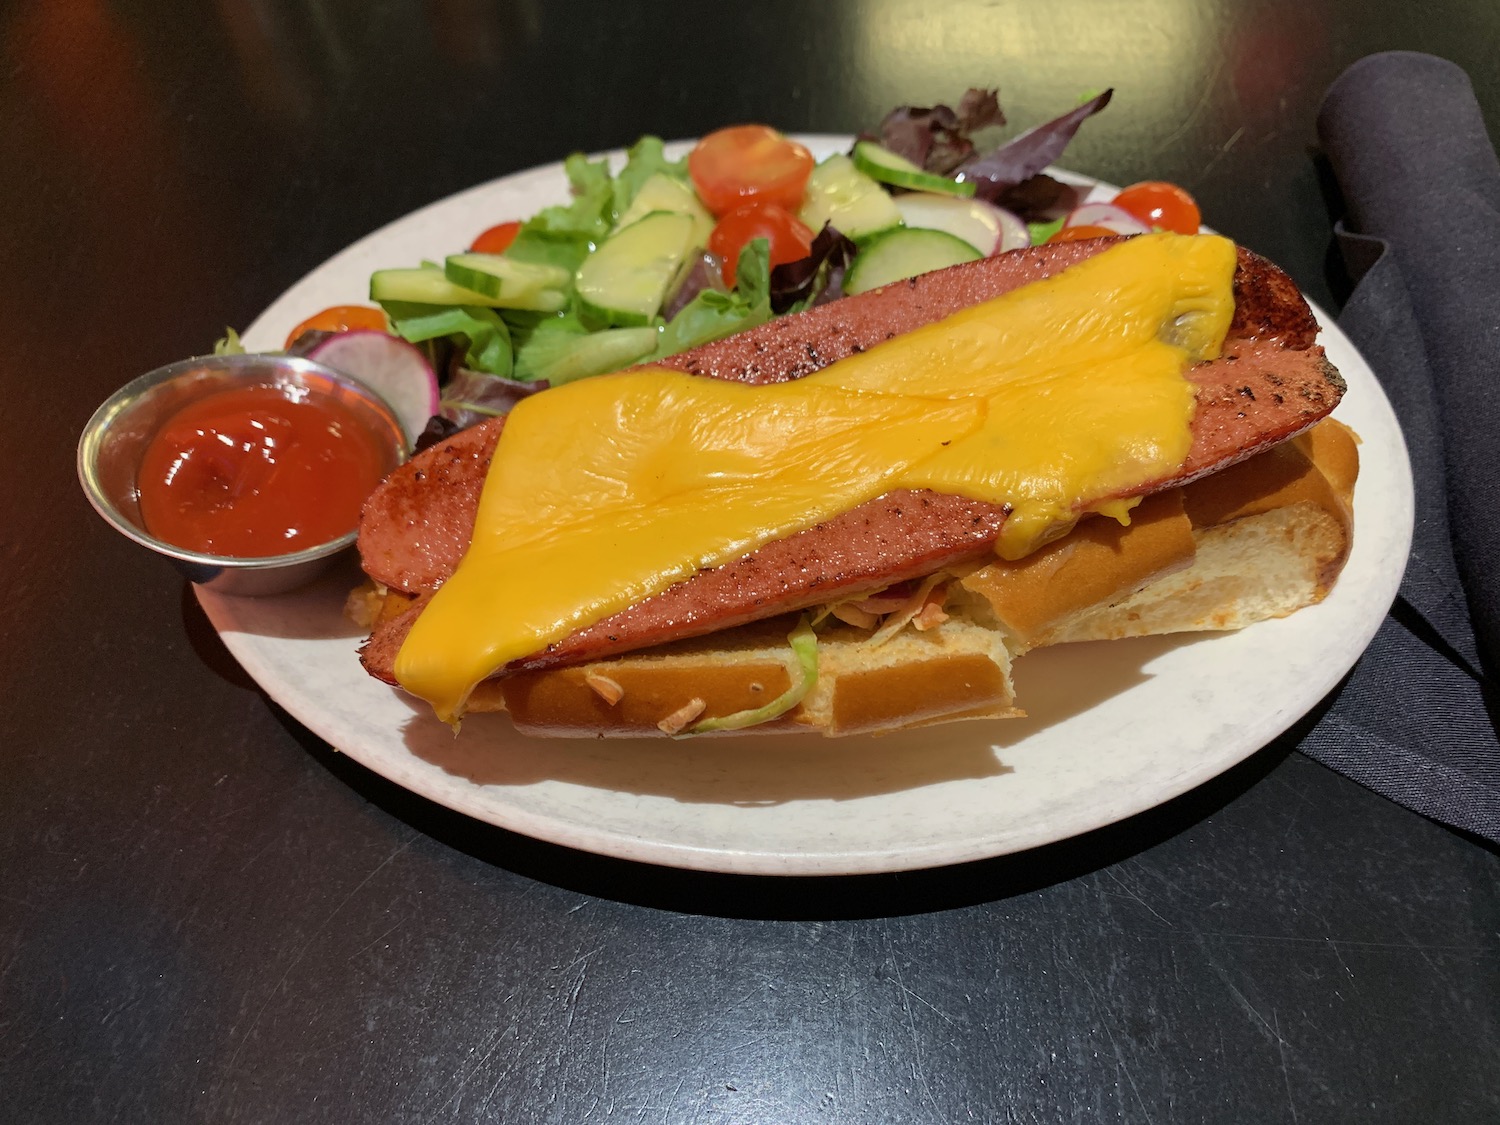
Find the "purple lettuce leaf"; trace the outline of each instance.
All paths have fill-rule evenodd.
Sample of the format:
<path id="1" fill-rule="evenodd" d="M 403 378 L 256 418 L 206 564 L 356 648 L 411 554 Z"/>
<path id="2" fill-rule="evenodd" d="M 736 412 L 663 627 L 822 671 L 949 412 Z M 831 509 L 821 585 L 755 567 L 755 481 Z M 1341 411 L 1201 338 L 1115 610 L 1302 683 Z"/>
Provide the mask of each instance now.
<path id="1" fill-rule="evenodd" d="M 1062 217 L 1084 201 L 1088 189 L 1064 183 L 1041 172 L 1016 184 L 1002 189 L 993 201 L 996 205 L 1012 212 L 1028 223 L 1043 223 Z"/>
<path id="2" fill-rule="evenodd" d="M 419 453 L 439 443 L 464 428 L 454 421 L 440 414 L 430 418 L 426 426 L 414 444 L 413 454 Z"/>
<path id="3" fill-rule="evenodd" d="M 723 280 L 722 260 L 719 256 L 707 251 L 702 251 L 681 283 L 661 311 L 662 319 L 669 322 L 702 292 L 707 289 L 727 293 L 728 289 Z"/>
<path id="4" fill-rule="evenodd" d="M 899 107 L 886 116 L 873 139 L 889 150 L 925 169 L 928 157 L 938 133 L 951 134 L 956 130 L 957 117 L 948 106 L 940 105 L 933 107 Z"/>
<path id="5" fill-rule="evenodd" d="M 964 180 L 976 182 L 978 198 L 1004 206 L 999 200 L 1006 191 L 1036 175 L 1060 156 L 1084 120 L 1103 109 L 1111 99 L 1113 89 L 1108 89 L 1057 118 L 1025 132 L 986 155 L 968 160 L 958 169 Z"/>
<path id="6" fill-rule="evenodd" d="M 875 137 L 883 147 L 902 156 L 929 172 L 946 176 L 976 152 L 970 134 L 985 127 L 1003 125 L 1005 119 L 998 102 L 998 90 L 971 88 L 961 98 L 957 109 L 944 105 L 928 107 L 901 106 L 894 110 L 884 118 Z"/>
<path id="7" fill-rule="evenodd" d="M 843 295 L 842 279 L 856 252 L 855 244 L 830 224 L 826 223 L 815 238 L 806 257 L 774 267 L 770 274 L 770 298 L 773 311 L 779 314 L 800 310 L 835 299 Z"/>
<path id="8" fill-rule="evenodd" d="M 507 413 L 523 398 L 549 387 L 547 380 L 526 381 L 474 371 L 454 361 L 448 380 L 443 386 L 438 417 L 452 424 L 455 430 L 467 428 L 494 417 Z M 429 429 L 436 428 L 430 422 Z"/>
<path id="9" fill-rule="evenodd" d="M 970 88 L 961 97 L 957 110 L 960 126 L 964 131 L 971 133 L 990 126 L 1002 126 L 1007 122 L 998 101 L 998 89 Z"/>

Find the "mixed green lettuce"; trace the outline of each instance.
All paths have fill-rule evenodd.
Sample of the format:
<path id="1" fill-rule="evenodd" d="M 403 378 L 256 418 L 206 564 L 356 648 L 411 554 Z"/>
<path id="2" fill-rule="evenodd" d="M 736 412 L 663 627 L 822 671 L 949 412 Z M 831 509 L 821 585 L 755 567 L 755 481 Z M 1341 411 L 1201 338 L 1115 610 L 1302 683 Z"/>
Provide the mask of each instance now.
<path id="1" fill-rule="evenodd" d="M 613 222 L 613 181 L 607 160 L 591 161 L 581 153 L 574 153 L 565 159 L 564 166 L 573 197 L 571 203 L 546 207 L 525 224 L 522 228 L 550 233 L 582 235 L 595 239 L 602 239 L 608 234 Z"/>
<path id="2" fill-rule="evenodd" d="M 769 243 L 763 238 L 753 240 L 744 247 L 738 259 L 735 288 L 726 292 L 712 287 L 701 288 L 662 328 L 659 345 L 652 358 L 659 359 L 714 341 L 769 321 L 772 316 L 769 255 Z"/>
<path id="3" fill-rule="evenodd" d="M 414 345 L 440 339 L 462 341 L 462 366 L 471 370 L 508 378 L 514 372 L 511 334 L 506 321 L 494 309 L 471 306 L 446 306 L 386 301 L 382 306 L 396 334 Z"/>
<path id="4" fill-rule="evenodd" d="M 613 220 L 618 220 L 634 200 L 642 185 L 652 176 L 659 173 L 668 175 L 685 183 L 688 182 L 687 157 L 674 161 L 666 160 L 662 139 L 648 135 L 643 137 L 627 150 L 627 161 L 613 181 Z"/>
<path id="5" fill-rule="evenodd" d="M 671 306 L 649 326 L 655 337 L 648 339 L 640 329 L 599 329 L 583 319 L 571 285 L 566 290 L 568 306 L 554 315 L 467 306 L 433 306 L 388 301 L 382 304 L 395 332 L 412 343 L 448 342 L 456 359 L 448 365 L 465 377 L 465 403 L 486 399 L 476 392 L 475 376 L 549 385 L 595 374 L 647 358 L 661 358 L 763 323 L 772 317 L 769 248 L 763 240 L 747 246 L 741 257 L 736 287 L 726 291 L 716 282 L 717 268 L 689 277 Z M 544 208 L 522 224 L 506 255 L 520 261 L 557 266 L 573 274 L 598 243 L 608 236 L 647 180 L 659 173 L 688 183 L 687 159 L 668 160 L 661 138 L 646 135 L 627 150 L 627 159 L 617 174 L 611 172 L 607 161 L 574 154 L 563 163 L 572 194 L 569 202 Z M 492 397 L 503 402 L 511 392 L 501 386 Z M 585 355 L 579 344 L 586 336 L 591 341 Z M 475 413 L 461 403 L 455 414 Z"/>

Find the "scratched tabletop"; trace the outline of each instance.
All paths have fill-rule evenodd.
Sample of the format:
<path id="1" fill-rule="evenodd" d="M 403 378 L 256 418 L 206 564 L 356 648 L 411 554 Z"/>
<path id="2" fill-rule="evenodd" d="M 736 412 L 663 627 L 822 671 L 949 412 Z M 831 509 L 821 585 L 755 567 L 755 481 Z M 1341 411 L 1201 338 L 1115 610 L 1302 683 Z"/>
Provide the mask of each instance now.
<path id="1" fill-rule="evenodd" d="M 177 5 L 161 0 L 17 0 L 0 6 L 0 448 L 12 480 L 1 492 L 0 737 L 0 1122 L 1355 1122 L 1500 1121 L 1500 854 L 1361 789 L 1295 752 L 1300 727 L 1210 784 L 1116 826 L 1020 855 L 911 874 L 805 879 L 696 874 L 584 854 L 489 827 L 429 803 L 335 753 L 266 698 L 229 657 L 180 578 L 98 521 L 75 484 L 73 446 L 92 408 L 129 377 L 208 347 L 228 325 L 243 327 L 299 277 L 366 232 L 468 185 L 651 132 L 683 138 L 746 119 L 813 134 L 857 132 L 897 104 L 952 101 L 968 86 L 996 86 L 1013 121 L 1038 121 L 1087 92 L 1114 86 L 1115 104 L 1080 132 L 1066 163 L 1116 183 L 1170 178 L 1196 193 L 1210 223 L 1279 263 L 1326 309 L 1345 295 L 1329 246 L 1338 199 L 1315 148 L 1313 120 L 1322 91 L 1356 57 L 1397 46 L 1443 54 L 1469 69 L 1494 134 L 1500 126 L 1500 8 L 1490 0 L 1142 0 L 1134 4 L 860 0 L 734 5 L 355 0 Z"/>

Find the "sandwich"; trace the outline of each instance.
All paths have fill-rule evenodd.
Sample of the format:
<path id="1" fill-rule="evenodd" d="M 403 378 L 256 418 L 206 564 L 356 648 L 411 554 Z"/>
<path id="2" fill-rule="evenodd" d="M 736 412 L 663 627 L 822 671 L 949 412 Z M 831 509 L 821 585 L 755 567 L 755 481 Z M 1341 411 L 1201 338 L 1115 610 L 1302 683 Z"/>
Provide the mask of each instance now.
<path id="1" fill-rule="evenodd" d="M 838 735 L 1021 713 L 1011 686 L 1011 661 L 1041 645 L 1178 630 L 1233 628 L 1308 605 L 1326 595 L 1348 553 L 1356 439 L 1328 417 L 1345 387 L 1315 341 L 1318 326 L 1292 281 L 1272 265 L 1216 236 L 1155 235 L 1044 245 L 953 267 L 814 308 L 647 366 L 534 395 L 511 415 L 457 434 L 395 471 L 364 506 L 359 547 L 371 590 L 356 599 L 373 628 L 360 656 L 369 673 L 427 700 L 450 723 L 469 710 L 505 710 L 526 733 L 574 736 L 809 730 Z"/>

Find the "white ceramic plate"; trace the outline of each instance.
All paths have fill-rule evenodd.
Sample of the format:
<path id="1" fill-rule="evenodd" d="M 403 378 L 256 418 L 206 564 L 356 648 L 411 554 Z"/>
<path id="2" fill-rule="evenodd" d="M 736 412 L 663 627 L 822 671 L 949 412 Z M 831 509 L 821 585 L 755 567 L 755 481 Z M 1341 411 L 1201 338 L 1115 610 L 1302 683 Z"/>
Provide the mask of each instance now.
<path id="1" fill-rule="evenodd" d="M 386 778 L 452 809 L 529 836 L 599 853 L 681 867 L 743 873 L 834 874 L 912 869 L 996 856 L 1067 838 L 1151 808 L 1219 774 L 1274 739 L 1323 698 L 1361 654 L 1394 597 L 1408 551 L 1413 517 L 1411 472 L 1396 420 L 1372 373 L 1346 338 L 1329 324 L 1322 340 L 1350 386 L 1337 414 L 1363 437 L 1354 548 L 1342 579 L 1322 605 L 1232 634 L 1066 646 L 1030 654 L 1016 666 L 1016 685 L 1029 719 L 963 723 L 879 738 L 757 737 L 698 741 L 558 741 L 521 738 L 502 716 L 472 715 L 458 738 L 395 691 L 365 676 L 355 656 L 360 638 L 340 613 L 353 571 L 302 592 L 272 599 L 235 599 L 199 592 L 200 601 L 228 648 L 268 695 L 321 738 Z M 373 269 L 441 258 L 496 221 L 524 217 L 567 196 L 560 164 L 498 179 L 412 213 L 346 249 L 291 288 L 244 335 L 250 348 L 276 348 L 293 325 L 326 305 L 362 300 Z M 819 156 L 847 147 L 847 137 L 803 138 Z"/>

